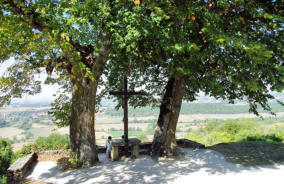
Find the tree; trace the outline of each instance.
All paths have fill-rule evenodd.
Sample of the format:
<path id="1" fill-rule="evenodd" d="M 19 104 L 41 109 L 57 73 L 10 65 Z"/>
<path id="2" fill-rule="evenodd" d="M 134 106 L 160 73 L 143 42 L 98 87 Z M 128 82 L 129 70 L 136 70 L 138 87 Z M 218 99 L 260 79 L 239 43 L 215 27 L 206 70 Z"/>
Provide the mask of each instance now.
<path id="1" fill-rule="evenodd" d="M 152 96 L 156 95 L 161 97 L 160 112 L 154 137 L 153 146 L 153 158 L 162 155 L 176 155 L 180 153 L 176 147 L 175 134 L 182 100 L 194 101 L 199 92 L 202 91 L 206 94 L 217 98 L 228 99 L 231 104 L 238 100 L 247 100 L 250 106 L 250 112 L 257 114 L 257 104 L 259 104 L 263 109 L 272 112 L 268 104 L 268 100 L 273 98 L 271 91 L 283 91 L 284 78 L 283 57 L 283 11 L 281 7 L 281 1 L 247 1 L 243 0 L 237 1 L 206 1 L 189 2 L 175 1 L 163 1 L 159 2 L 153 1 L 147 5 L 148 1 L 143 1 L 141 6 L 145 5 L 152 24 L 147 29 L 149 33 L 146 38 L 135 43 L 138 53 L 130 58 L 136 66 L 135 71 L 129 64 L 123 67 L 132 69 L 130 81 L 130 86 L 143 87 L 151 96 L 147 98 L 139 97 L 141 99 L 134 98 L 130 101 L 132 105 L 137 106 L 160 101 Z M 109 77 L 111 86 L 120 80 L 116 73 Z M 126 53 L 123 49 L 119 53 Z M 151 44 L 147 41 L 151 39 Z"/>
<path id="2" fill-rule="evenodd" d="M 270 91 L 274 90 L 279 92 L 283 91 L 284 84 L 283 43 L 283 11 L 281 8 L 281 1 L 223 1 L 196 1 L 188 3 L 182 2 L 170 2 L 157 5 L 164 14 L 160 25 L 168 28 L 171 34 L 165 49 L 169 55 L 167 62 L 170 63 L 168 68 L 169 74 L 164 97 L 160 109 L 160 113 L 155 133 L 153 144 L 153 158 L 162 154 L 169 155 L 177 155 L 175 137 L 175 133 L 182 100 L 183 99 L 193 101 L 199 91 L 203 91 L 207 94 L 219 98 L 228 99 L 231 104 L 237 99 L 246 99 L 250 105 L 250 111 L 258 115 L 257 108 L 257 104 L 268 111 L 272 111 L 267 102 L 274 97 L 270 95 Z M 172 30 L 167 26 L 172 24 Z"/>
<path id="3" fill-rule="evenodd" d="M 111 1 L 104 1 L 92 0 L 86 1 L 74 0 L 70 1 L 64 0 L 50 0 L 52 1 L 40 0 L 33 1 L 27 0 L 1 0 L 0 9 L 0 61 L 6 61 L 13 56 L 18 61 L 8 69 L 9 73 L 4 76 L 0 79 L 1 96 L 0 103 L 2 105 L 9 103 L 12 98 L 20 98 L 24 93 L 33 94 L 40 92 L 40 82 L 35 80 L 35 75 L 43 72 L 44 67 L 48 75 L 49 74 L 55 73 L 57 77 L 56 82 L 60 81 L 67 81 L 72 93 L 72 102 L 71 114 L 65 113 L 70 116 L 69 122 L 70 128 L 70 145 L 72 150 L 82 162 L 84 166 L 93 166 L 98 160 L 95 144 L 94 115 L 97 102 L 97 91 L 101 76 L 106 68 L 107 61 L 113 48 L 112 43 L 118 42 L 119 35 L 115 32 L 120 26 L 120 20 L 124 18 L 124 15 L 130 16 L 134 3 L 130 1 L 118 3 Z M 60 113 L 56 116 L 62 117 Z"/>

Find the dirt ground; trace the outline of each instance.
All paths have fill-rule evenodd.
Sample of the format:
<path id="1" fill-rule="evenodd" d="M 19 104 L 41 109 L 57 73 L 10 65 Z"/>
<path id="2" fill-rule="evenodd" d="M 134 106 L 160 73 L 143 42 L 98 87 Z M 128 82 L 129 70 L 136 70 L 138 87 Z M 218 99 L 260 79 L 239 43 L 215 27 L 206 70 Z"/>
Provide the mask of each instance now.
<path id="1" fill-rule="evenodd" d="M 279 164 L 254 167 L 256 166 L 244 166 L 234 163 L 228 162 L 221 153 L 208 149 L 183 149 L 185 154 L 183 158 L 179 159 L 164 159 L 157 161 L 153 161 L 148 155 L 140 155 L 137 159 L 129 161 L 120 161 L 112 162 L 107 159 L 104 154 L 99 154 L 100 163 L 94 167 L 79 169 L 63 172 L 59 170 L 60 168 L 56 162 L 39 162 L 35 167 L 31 174 L 27 178 L 29 179 L 61 184 L 68 183 L 116 183 L 120 184 L 125 183 L 151 183 L 156 184 L 165 183 L 180 184 L 195 183 L 226 184 L 229 183 L 233 184 L 248 183 L 266 184 L 269 183 L 281 183 L 284 169 L 284 164 Z"/>

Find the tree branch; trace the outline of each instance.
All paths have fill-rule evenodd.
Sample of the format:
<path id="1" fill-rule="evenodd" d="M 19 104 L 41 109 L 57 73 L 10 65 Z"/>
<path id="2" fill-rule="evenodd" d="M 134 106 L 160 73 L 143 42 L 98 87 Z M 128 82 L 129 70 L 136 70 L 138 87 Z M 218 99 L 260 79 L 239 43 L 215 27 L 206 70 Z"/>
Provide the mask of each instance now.
<path id="1" fill-rule="evenodd" d="M 29 25 L 38 30 L 41 31 L 46 28 L 50 28 L 47 26 L 46 26 L 50 20 L 48 18 L 46 21 L 46 25 L 43 24 L 43 22 L 38 20 L 40 16 L 40 14 L 38 13 L 33 9 L 28 10 L 28 7 L 21 5 L 17 2 L 13 0 L 9 0 L 7 1 L 3 1 L 3 5 L 4 4 L 8 5 L 10 11 L 16 14 L 17 15 L 22 15 L 22 17 L 20 17 L 20 19 Z M 23 0 L 22 2 L 24 3 L 27 1 Z"/>

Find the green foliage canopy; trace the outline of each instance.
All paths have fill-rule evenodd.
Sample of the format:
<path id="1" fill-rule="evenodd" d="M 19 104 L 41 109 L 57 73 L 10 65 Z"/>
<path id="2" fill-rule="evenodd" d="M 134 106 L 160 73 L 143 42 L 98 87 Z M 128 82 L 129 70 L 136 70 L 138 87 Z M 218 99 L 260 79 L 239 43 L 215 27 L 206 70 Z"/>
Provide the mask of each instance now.
<path id="1" fill-rule="evenodd" d="M 143 37 L 143 39 L 129 39 L 125 36 L 121 36 L 118 47 L 118 52 L 114 56 L 125 55 L 126 65 L 119 66 L 110 63 L 110 67 L 117 68 L 114 73 L 110 75 L 109 87 L 121 88 L 120 82 L 124 72 L 117 74 L 119 70 L 123 71 L 133 65 L 137 67 L 130 75 L 130 87 L 143 87 L 151 95 L 147 100 L 142 97 L 133 97 L 130 101 L 135 106 L 156 102 L 153 96 L 162 96 L 164 90 L 160 87 L 165 85 L 166 79 L 177 75 L 185 77 L 186 94 L 184 98 L 190 101 L 194 101 L 198 93 L 202 90 L 206 94 L 217 98 L 228 99 L 230 103 L 234 103 L 236 99 L 247 100 L 250 104 L 250 111 L 257 114 L 257 103 L 266 110 L 272 110 L 267 103 L 272 98 L 270 91 L 283 91 L 284 83 L 283 45 L 283 11 L 282 7 L 283 1 L 279 0 L 262 1 L 258 0 L 248 1 L 244 0 L 232 1 L 223 0 L 217 1 L 200 0 L 191 2 L 181 1 L 143 1 L 140 7 L 145 9 L 145 13 L 134 18 L 128 27 L 131 32 L 138 37 Z M 141 16 L 145 21 L 143 25 L 136 24 Z M 134 50 L 135 54 L 128 56 L 127 52 Z"/>
<path id="2" fill-rule="evenodd" d="M 11 1 L 5 0 L 0 0 L 0 58 L 1 62 L 6 61 L 12 57 L 16 59 L 16 63 L 12 65 L 6 75 L 0 78 L 0 86 L 1 92 L 0 105 L 7 103 L 13 98 L 21 98 L 23 93 L 33 94 L 37 93 L 41 90 L 39 81 L 35 80 L 35 74 L 43 73 L 45 68 L 47 74 L 55 73 L 55 77 L 49 77 L 46 83 L 58 83 L 69 92 L 72 87 L 75 91 L 83 88 L 79 83 L 86 79 L 93 82 L 98 82 L 104 69 L 113 69 L 106 64 L 111 50 L 116 50 L 118 43 L 121 47 L 125 47 L 131 54 L 136 50 L 129 50 L 129 43 L 141 39 L 134 27 L 139 24 L 141 29 L 146 21 L 145 20 L 142 12 L 143 8 L 134 4 L 133 1 L 106 1 L 90 0 L 86 1 L 76 0 L 50 0 L 52 1 L 40 0 L 32 1 L 22 0 Z M 54 103 L 54 112 L 52 109 L 51 114 L 57 119 L 67 115 L 66 118 L 61 119 L 57 122 L 62 125 L 66 125 L 66 119 L 70 116 L 64 112 L 63 114 L 55 112 L 69 108 L 71 102 L 61 95 L 58 100 Z M 129 61 L 116 57 L 120 64 L 123 65 Z M 122 38 L 128 42 L 121 43 Z M 99 103 L 99 96 L 95 101 Z M 75 84 L 70 85 L 71 81 Z M 119 55 L 124 58 L 126 56 Z M 62 108 L 59 104 L 63 104 Z"/>
<path id="3" fill-rule="evenodd" d="M 48 75 L 55 71 L 57 78 L 54 82 L 67 79 L 72 80 L 77 79 L 81 76 L 92 81 L 99 80 L 110 50 L 111 25 L 115 23 L 114 14 L 119 7 L 114 7 L 113 2 L 92 0 L 86 1 L 74 0 L 70 1 L 64 0 L 50 0 L 52 1 L 41 0 L 32 1 L 18 0 L 14 1 L 2 0 L 0 2 L 0 60 L 3 62 L 12 57 L 16 60 L 15 65 L 11 66 L 6 76 L 1 77 L 0 84 L 2 94 L 0 104 L 9 103 L 11 98 L 20 98 L 23 93 L 34 94 L 40 92 L 40 82 L 35 79 L 35 74 L 44 72 L 44 68 Z M 79 89 L 78 83 L 73 88 Z"/>
<path id="4" fill-rule="evenodd" d="M 70 148 L 70 145 L 69 140 L 66 136 L 58 134 L 52 134 L 47 137 L 38 137 L 35 141 L 34 143 L 23 146 L 21 150 L 17 152 L 15 157 L 18 158 L 31 153 L 33 152 L 37 152 L 51 150 L 65 150 Z"/>
<path id="5" fill-rule="evenodd" d="M 11 1 L 1 0 L 0 31 L 0 59 L 5 60 L 11 57 L 17 58 L 21 61 L 11 68 L 10 75 L 0 80 L 1 91 L 6 94 L 1 97 L 1 104 L 8 102 L 13 97 L 21 97 L 22 92 L 33 94 L 40 91 L 39 82 L 34 80 L 34 73 L 41 72 L 39 68 L 44 67 L 48 74 L 54 70 L 60 73 L 65 72 L 69 79 L 74 79 L 74 75 L 79 72 L 91 80 L 99 80 L 101 71 L 108 77 L 107 90 L 119 87 L 122 75 L 130 75 L 130 90 L 144 85 L 147 92 L 151 94 L 148 98 L 139 96 L 131 99 L 131 103 L 135 106 L 160 102 L 154 97 L 162 95 L 167 78 L 177 74 L 184 76 L 186 91 L 185 99 L 194 101 L 199 91 L 218 98 L 228 99 L 233 104 L 235 99 L 247 99 L 251 105 L 250 111 L 256 113 L 258 102 L 265 110 L 270 110 L 267 100 L 273 97 L 268 93 L 272 90 L 282 92 L 284 83 L 283 54 L 283 13 L 281 0 L 262 1 L 258 0 L 248 1 L 244 0 L 232 1 L 222 0 L 218 1 L 200 0 L 188 2 L 176 1 L 156 1 L 144 0 L 138 7 L 131 1 L 103 1 L 91 0 L 82 2 L 77 0 L 68 1 L 64 0 Z M 107 63 L 93 60 L 101 51 L 103 45 L 112 45 L 112 51 Z"/>

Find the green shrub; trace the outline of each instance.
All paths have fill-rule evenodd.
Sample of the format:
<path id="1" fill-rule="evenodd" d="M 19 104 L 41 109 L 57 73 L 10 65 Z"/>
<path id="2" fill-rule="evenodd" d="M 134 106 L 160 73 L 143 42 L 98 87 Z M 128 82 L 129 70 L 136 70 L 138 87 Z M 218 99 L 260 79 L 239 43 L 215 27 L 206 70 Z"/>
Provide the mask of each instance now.
<path id="1" fill-rule="evenodd" d="M 71 169 L 77 169 L 81 167 L 83 163 L 82 162 L 79 158 L 79 156 L 74 152 L 73 151 L 70 155 L 69 162 Z"/>
<path id="2" fill-rule="evenodd" d="M 0 138 L 0 183 L 6 183 L 6 172 L 10 165 L 12 158 L 13 153 L 12 150 L 11 144 L 9 140 L 2 138 Z"/>
<path id="3" fill-rule="evenodd" d="M 208 122 L 205 127 L 191 132 L 185 136 L 185 138 L 199 142 L 207 146 L 216 144 L 221 143 L 232 142 L 236 142 L 246 140 L 264 140 L 262 141 L 269 140 L 277 142 L 284 139 L 284 125 L 283 127 L 283 132 L 282 129 L 278 127 L 273 130 L 274 136 L 263 134 L 264 130 L 260 126 L 259 124 L 255 122 L 251 119 L 245 119 L 241 120 L 229 120 L 224 122 L 220 122 L 212 121 Z"/>
<path id="4" fill-rule="evenodd" d="M 204 140 L 206 144 L 207 145 L 211 145 L 219 143 L 227 142 L 231 142 L 232 141 L 232 137 L 231 134 L 230 134 L 226 132 L 221 132 L 216 131 L 212 132 L 206 136 Z"/>
<path id="5" fill-rule="evenodd" d="M 69 140 L 66 136 L 58 134 L 52 134 L 47 137 L 38 137 L 34 143 L 33 144 L 29 144 L 25 146 L 23 146 L 21 150 L 16 154 L 16 158 L 29 154 L 33 152 L 37 152 L 49 150 L 64 150 L 69 148 L 70 146 Z"/>
<path id="6" fill-rule="evenodd" d="M 137 136 L 136 136 L 139 140 L 144 141 L 148 140 L 147 136 L 142 134 Z"/>
<path id="7" fill-rule="evenodd" d="M 234 137 L 234 142 L 242 141 L 243 140 L 247 137 L 251 137 L 263 135 L 263 131 L 259 130 L 260 131 L 254 131 L 247 129 L 243 129 L 245 130 L 240 130 Z"/>
<path id="8" fill-rule="evenodd" d="M 252 136 L 245 137 L 247 138 L 243 140 L 246 141 L 258 141 L 273 142 L 280 142 L 281 144 L 282 140 L 282 139 L 278 137 L 274 134 L 270 134 L 266 135 Z"/>
<path id="9" fill-rule="evenodd" d="M 284 126 L 283 124 L 281 125 L 278 124 L 274 126 L 269 130 L 268 131 L 269 134 L 275 134 L 275 136 L 283 140 L 282 142 L 284 143 Z"/>
<path id="10" fill-rule="evenodd" d="M 203 129 L 207 132 L 211 132 L 219 128 L 220 124 L 219 122 L 214 121 L 210 121 L 205 125 L 207 126 Z"/>
<path id="11" fill-rule="evenodd" d="M 52 134 L 47 137 L 40 137 L 36 139 L 35 143 L 34 143 L 36 147 L 35 146 L 36 151 L 35 149 L 36 152 L 48 150 L 57 150 L 62 149 L 60 150 L 68 149 L 69 147 L 69 140 L 66 136 L 58 134 Z"/>
<path id="12" fill-rule="evenodd" d="M 0 175 L 0 184 L 6 184 L 7 180 L 6 182 L 7 178 L 6 175 Z"/>

